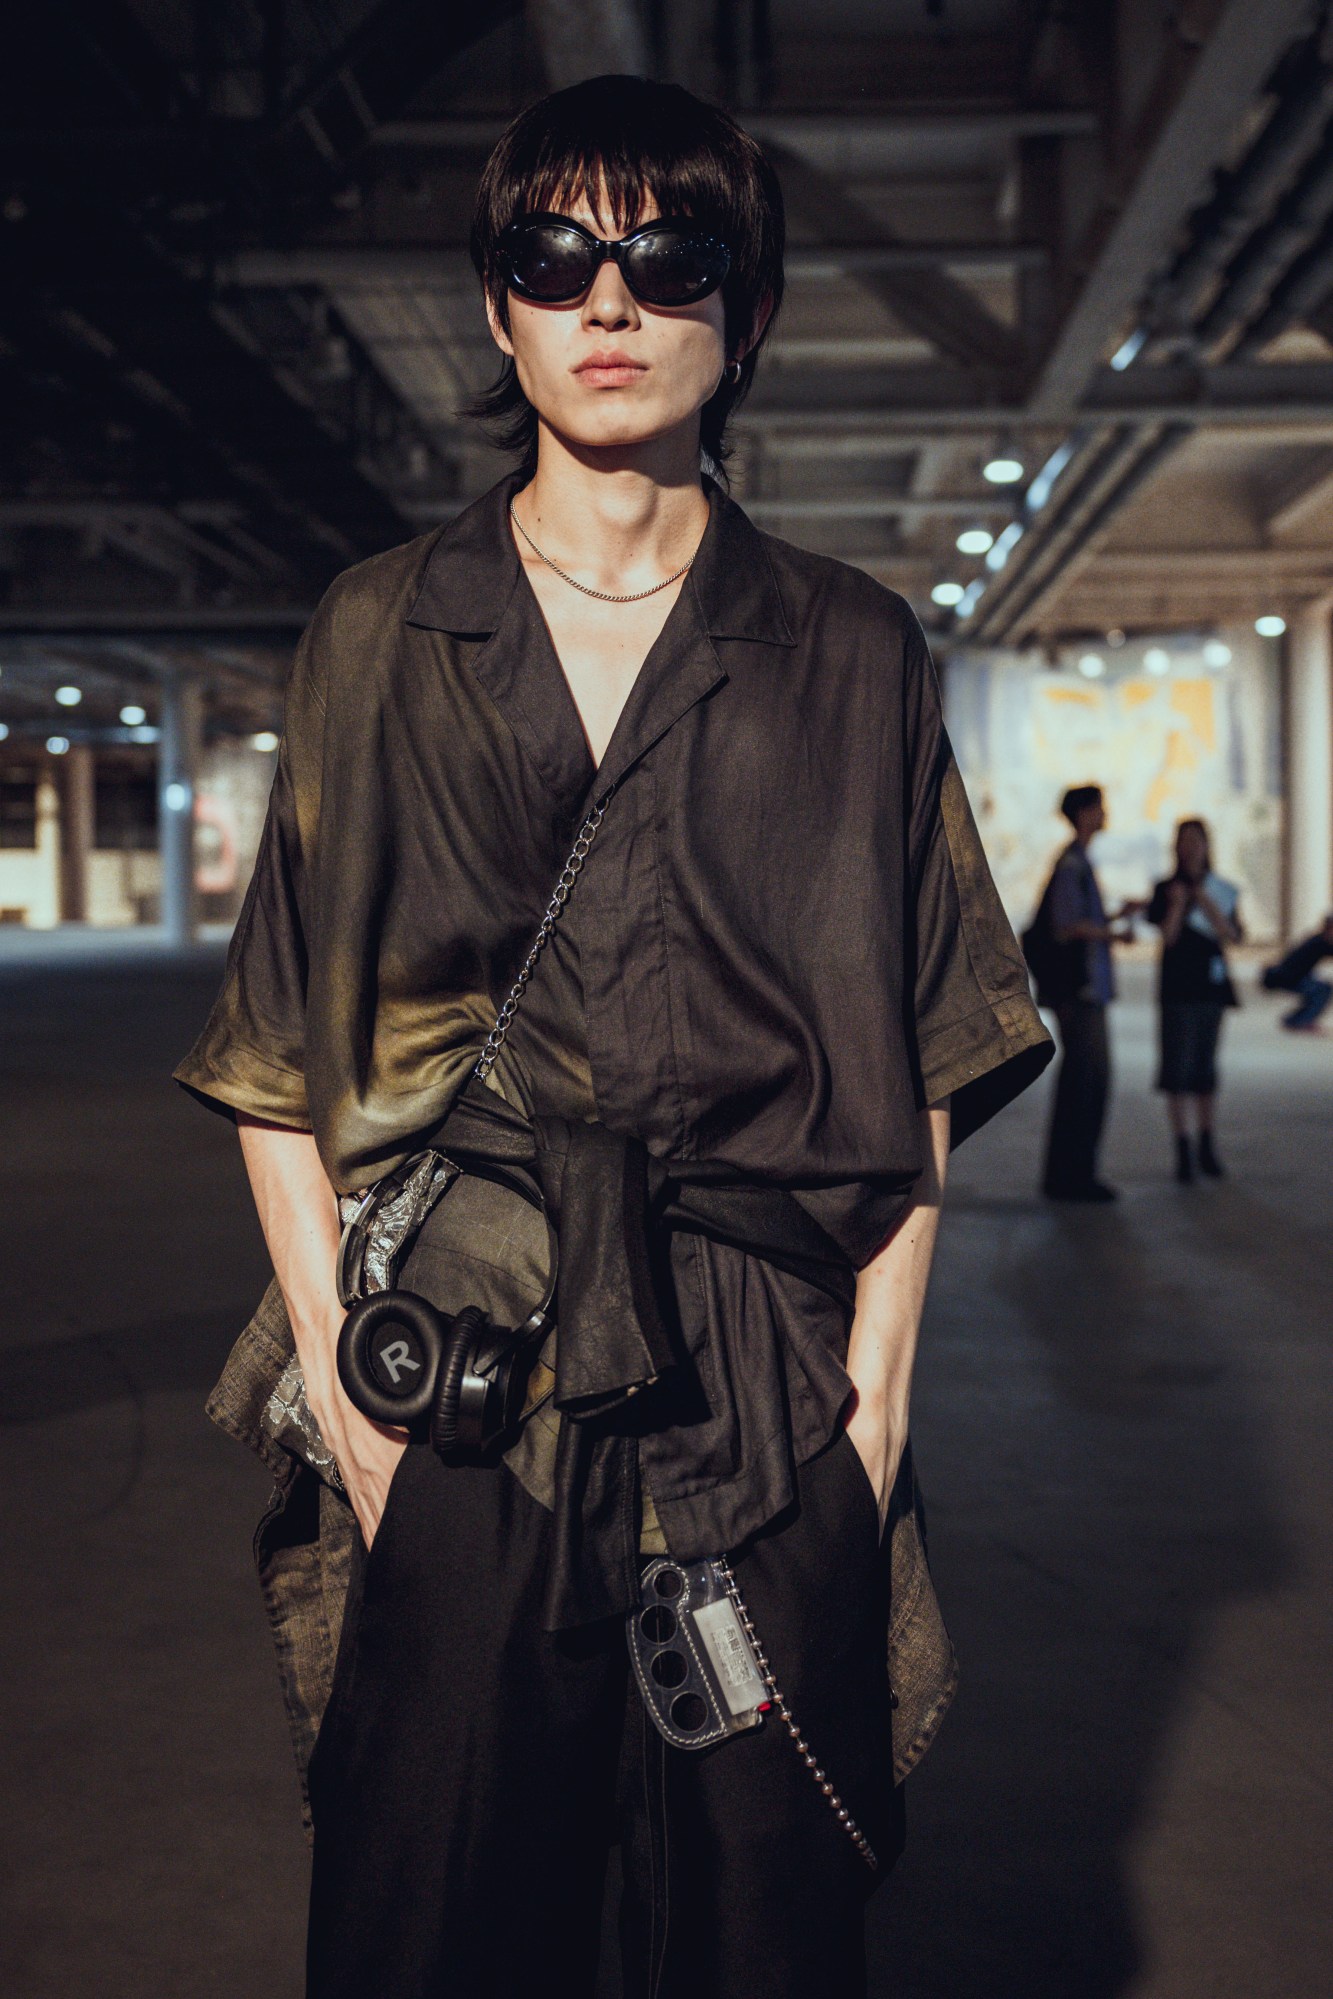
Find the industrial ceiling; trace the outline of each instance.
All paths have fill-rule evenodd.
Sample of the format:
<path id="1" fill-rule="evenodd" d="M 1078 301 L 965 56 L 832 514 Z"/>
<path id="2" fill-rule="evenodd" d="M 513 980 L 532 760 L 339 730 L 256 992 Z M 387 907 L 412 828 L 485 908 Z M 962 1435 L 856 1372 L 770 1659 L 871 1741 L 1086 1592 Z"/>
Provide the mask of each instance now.
<path id="1" fill-rule="evenodd" d="M 678 80 L 729 105 L 772 152 L 788 201 L 791 247 L 788 301 L 737 429 L 732 488 L 767 530 L 858 564 L 909 596 L 942 645 L 1053 642 L 1085 633 L 1201 626 L 1295 604 L 1333 589 L 1333 64 L 1325 8 L 1303 0 L 1086 0 L 509 0 L 468 8 L 437 0 L 42 0 L 10 23 L 0 146 L 0 343 L 6 438 L 0 470 L 0 636 L 39 672 L 77 656 L 112 684 L 183 646 L 213 658 L 241 713 L 278 671 L 283 649 L 337 569 L 451 516 L 497 475 L 498 460 L 459 409 L 496 366 L 464 246 L 477 173 L 507 117 L 544 89 L 606 70 L 637 70 Z"/>

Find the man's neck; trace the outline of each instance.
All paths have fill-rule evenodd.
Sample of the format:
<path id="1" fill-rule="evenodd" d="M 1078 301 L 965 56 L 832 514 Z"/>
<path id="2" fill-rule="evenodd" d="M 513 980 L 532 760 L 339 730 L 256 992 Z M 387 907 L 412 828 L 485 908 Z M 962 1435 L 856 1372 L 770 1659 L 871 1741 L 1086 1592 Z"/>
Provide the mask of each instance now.
<path id="1" fill-rule="evenodd" d="M 708 521 L 708 502 L 699 476 L 697 440 L 663 440 L 619 454 L 605 452 L 577 454 L 553 436 L 542 434 L 536 475 L 518 498 L 516 512 L 524 527 L 549 557 L 599 588 L 621 592 L 651 585 L 692 557 Z"/>

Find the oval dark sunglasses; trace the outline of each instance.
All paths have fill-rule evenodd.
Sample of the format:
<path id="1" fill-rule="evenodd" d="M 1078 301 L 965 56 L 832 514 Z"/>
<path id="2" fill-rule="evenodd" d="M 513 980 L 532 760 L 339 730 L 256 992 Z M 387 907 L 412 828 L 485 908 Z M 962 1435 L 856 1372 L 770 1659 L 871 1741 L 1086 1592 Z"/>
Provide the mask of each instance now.
<path id="1" fill-rule="evenodd" d="M 553 214 L 538 214 L 516 220 L 502 233 L 497 248 L 508 287 L 524 299 L 547 304 L 567 304 L 583 296 L 606 258 L 613 259 L 633 296 L 651 306 L 666 307 L 693 304 L 714 292 L 724 282 L 730 267 L 730 252 L 722 241 L 687 221 L 662 219 L 651 222 L 616 240 L 604 240 L 570 218 Z"/>

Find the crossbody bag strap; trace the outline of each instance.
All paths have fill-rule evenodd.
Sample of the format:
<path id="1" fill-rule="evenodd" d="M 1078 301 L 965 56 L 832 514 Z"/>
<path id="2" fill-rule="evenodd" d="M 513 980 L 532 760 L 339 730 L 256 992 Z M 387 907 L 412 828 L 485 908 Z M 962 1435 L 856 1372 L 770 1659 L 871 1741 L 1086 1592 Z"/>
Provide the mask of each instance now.
<path id="1" fill-rule="evenodd" d="M 495 1064 L 531 978 L 581 872 L 614 790 L 614 784 L 599 800 L 585 819 L 555 886 L 531 948 L 507 996 L 499 1010 L 473 1072 L 475 1079 L 484 1081 Z"/>

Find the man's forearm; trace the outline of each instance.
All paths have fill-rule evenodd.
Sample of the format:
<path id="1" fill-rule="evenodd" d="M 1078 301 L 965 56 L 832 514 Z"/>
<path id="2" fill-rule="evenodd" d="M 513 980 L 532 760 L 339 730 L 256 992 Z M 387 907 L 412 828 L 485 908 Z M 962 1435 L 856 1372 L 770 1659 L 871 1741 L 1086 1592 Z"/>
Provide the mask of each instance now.
<path id="1" fill-rule="evenodd" d="M 304 1373 L 316 1396 L 334 1380 L 333 1333 L 341 1317 L 334 1280 L 340 1231 L 336 1200 L 311 1134 L 267 1124 L 241 1115 L 237 1120 L 242 1149 L 263 1232 L 291 1320 Z"/>
<path id="2" fill-rule="evenodd" d="M 918 1335 L 937 1235 L 949 1147 L 950 1113 L 947 1103 L 922 1113 L 926 1162 L 908 1210 L 890 1240 L 858 1274 L 856 1304 L 848 1347 L 847 1369 L 856 1390 L 856 1403 L 847 1424 L 874 1484 L 882 1484 L 881 1508 L 883 1512 L 907 1435 L 910 1394 Z"/>

